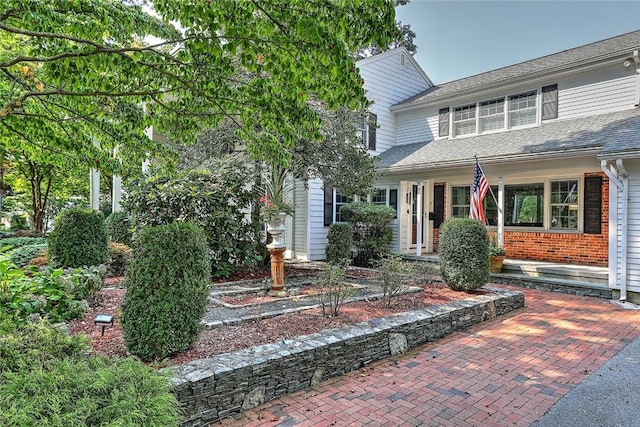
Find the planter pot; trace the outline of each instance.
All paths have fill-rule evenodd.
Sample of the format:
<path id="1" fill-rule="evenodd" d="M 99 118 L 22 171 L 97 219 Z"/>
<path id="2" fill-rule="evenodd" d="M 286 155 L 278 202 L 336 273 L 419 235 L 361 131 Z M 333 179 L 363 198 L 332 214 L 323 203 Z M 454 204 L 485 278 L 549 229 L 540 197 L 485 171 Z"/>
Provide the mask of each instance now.
<path id="1" fill-rule="evenodd" d="M 272 236 L 272 242 L 267 245 L 268 248 L 282 248 L 287 246 L 284 240 L 284 233 L 286 229 L 285 225 L 286 213 L 277 213 L 267 224 L 267 232 Z"/>
<path id="2" fill-rule="evenodd" d="M 490 266 L 489 264 L 490 272 L 493 273 L 500 273 L 502 269 L 503 263 L 506 256 L 491 256 L 489 259 Z"/>

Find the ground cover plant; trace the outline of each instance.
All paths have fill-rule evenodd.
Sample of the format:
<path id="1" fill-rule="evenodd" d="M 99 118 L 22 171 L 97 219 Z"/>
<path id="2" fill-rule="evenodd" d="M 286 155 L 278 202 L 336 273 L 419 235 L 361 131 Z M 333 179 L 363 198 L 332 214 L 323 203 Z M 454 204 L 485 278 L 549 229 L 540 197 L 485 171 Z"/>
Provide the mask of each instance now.
<path id="1" fill-rule="evenodd" d="M 0 425 L 7 426 L 45 425 L 65 427 L 109 425 L 142 425 L 177 426 L 180 420 L 179 409 L 174 395 L 170 393 L 169 380 L 133 358 L 86 357 L 87 341 L 81 337 L 69 336 L 46 321 L 19 324 L 9 315 L 0 310 Z"/>

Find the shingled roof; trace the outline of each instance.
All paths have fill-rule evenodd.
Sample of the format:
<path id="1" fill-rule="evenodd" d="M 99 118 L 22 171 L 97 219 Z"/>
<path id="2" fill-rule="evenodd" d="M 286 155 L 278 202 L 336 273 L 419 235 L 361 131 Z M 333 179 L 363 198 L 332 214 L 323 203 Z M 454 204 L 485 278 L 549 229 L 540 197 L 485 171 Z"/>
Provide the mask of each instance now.
<path id="1" fill-rule="evenodd" d="M 513 65 L 435 86 L 391 107 L 394 110 L 426 104 L 445 98 L 506 83 L 511 81 L 539 76 L 549 72 L 555 72 L 577 66 L 583 63 L 591 63 L 601 60 L 607 60 L 640 48 L 640 30 L 611 38 Z"/>
<path id="2" fill-rule="evenodd" d="M 528 128 L 475 136 L 450 139 L 440 139 L 429 142 L 395 146 L 380 154 L 378 168 L 385 170 L 433 169 L 451 166 L 473 164 L 475 155 L 480 160 L 489 160 L 512 161 L 518 159 L 549 157 L 563 157 L 576 153 L 613 153 L 617 150 L 640 152 L 640 109 L 636 109 L 619 112 L 544 123 L 537 127 Z"/>

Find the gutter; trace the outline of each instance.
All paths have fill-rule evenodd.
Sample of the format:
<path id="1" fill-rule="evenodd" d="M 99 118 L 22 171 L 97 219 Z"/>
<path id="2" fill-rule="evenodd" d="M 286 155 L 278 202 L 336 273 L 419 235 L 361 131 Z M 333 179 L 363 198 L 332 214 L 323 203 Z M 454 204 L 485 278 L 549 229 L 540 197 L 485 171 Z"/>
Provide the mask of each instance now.
<path id="1" fill-rule="evenodd" d="M 602 147 L 595 147 L 588 149 L 580 149 L 560 151 L 551 153 L 532 153 L 509 155 L 504 156 L 499 154 L 483 157 L 479 155 L 478 160 L 483 162 L 483 164 L 502 164 L 520 160 L 525 161 L 530 161 L 554 159 L 565 159 L 568 157 L 583 157 L 592 153 L 599 153 Z M 396 173 L 422 171 L 432 169 L 438 169 L 456 167 L 467 167 L 476 163 L 473 157 L 433 163 L 413 163 L 409 165 L 398 166 L 382 167 L 377 168 L 377 173 Z"/>
<path id="2" fill-rule="evenodd" d="M 623 159 L 619 158 L 614 163 L 606 160 L 601 160 L 601 168 L 610 180 L 616 187 L 621 197 L 622 202 L 620 223 L 621 229 L 620 252 L 620 258 L 617 257 L 617 246 L 610 243 L 616 241 L 617 231 L 617 213 L 614 216 L 616 221 L 610 221 L 609 232 L 609 277 L 610 287 L 616 284 L 618 278 L 620 286 L 620 301 L 625 302 L 627 298 L 627 253 L 628 231 L 628 197 L 629 192 L 628 175 L 623 163 Z M 610 218 L 612 213 L 612 194 L 610 190 Z M 620 275 L 618 276 L 617 272 L 618 264 L 620 267 Z M 618 206 L 616 202 L 615 208 L 615 212 L 617 212 Z M 612 259 L 616 261 L 612 264 Z"/>

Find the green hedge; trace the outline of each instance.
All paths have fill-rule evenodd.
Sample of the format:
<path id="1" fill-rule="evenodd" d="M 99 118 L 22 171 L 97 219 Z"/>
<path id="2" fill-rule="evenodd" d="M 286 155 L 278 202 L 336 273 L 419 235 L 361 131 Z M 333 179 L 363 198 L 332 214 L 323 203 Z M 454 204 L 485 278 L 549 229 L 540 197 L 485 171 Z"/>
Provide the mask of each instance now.
<path id="1" fill-rule="evenodd" d="M 353 244 L 353 229 L 350 223 L 335 223 L 330 226 L 328 234 L 328 243 L 326 249 L 326 261 L 330 263 L 339 264 L 351 264 L 351 252 Z"/>
<path id="2" fill-rule="evenodd" d="M 397 212 L 393 208 L 386 206 L 363 202 L 354 202 L 343 205 L 340 211 L 343 217 L 352 225 L 353 231 L 353 240 L 356 251 L 356 255 L 354 259 L 354 264 L 358 266 L 367 267 L 371 266 L 373 261 L 377 260 L 379 257 L 388 252 L 388 247 L 392 239 L 392 231 L 388 226 L 395 216 Z"/>
<path id="3" fill-rule="evenodd" d="M 122 309 L 121 323 L 124 331 L 126 345 L 130 352 L 144 360 L 160 360 L 172 354 L 188 349 L 198 336 L 201 329 L 200 322 L 206 310 L 210 278 L 210 270 L 207 241 L 202 229 L 190 223 L 173 223 L 168 225 L 155 226 L 145 228 L 134 241 L 133 256 L 125 275 L 126 294 Z"/>
<path id="4" fill-rule="evenodd" d="M 463 218 L 452 218 L 444 222 L 440 228 L 438 256 L 440 260 L 440 267 L 442 279 L 451 289 L 468 291 L 477 289 L 489 281 L 489 242 L 485 228 L 481 221 Z"/>
<path id="5" fill-rule="evenodd" d="M 59 213 L 54 222 L 54 228 L 49 237 L 49 257 L 54 266 L 61 267 L 78 267 L 104 264 L 109 260 L 107 231 L 104 222 L 104 218 L 102 212 L 82 209 L 69 209 Z"/>

